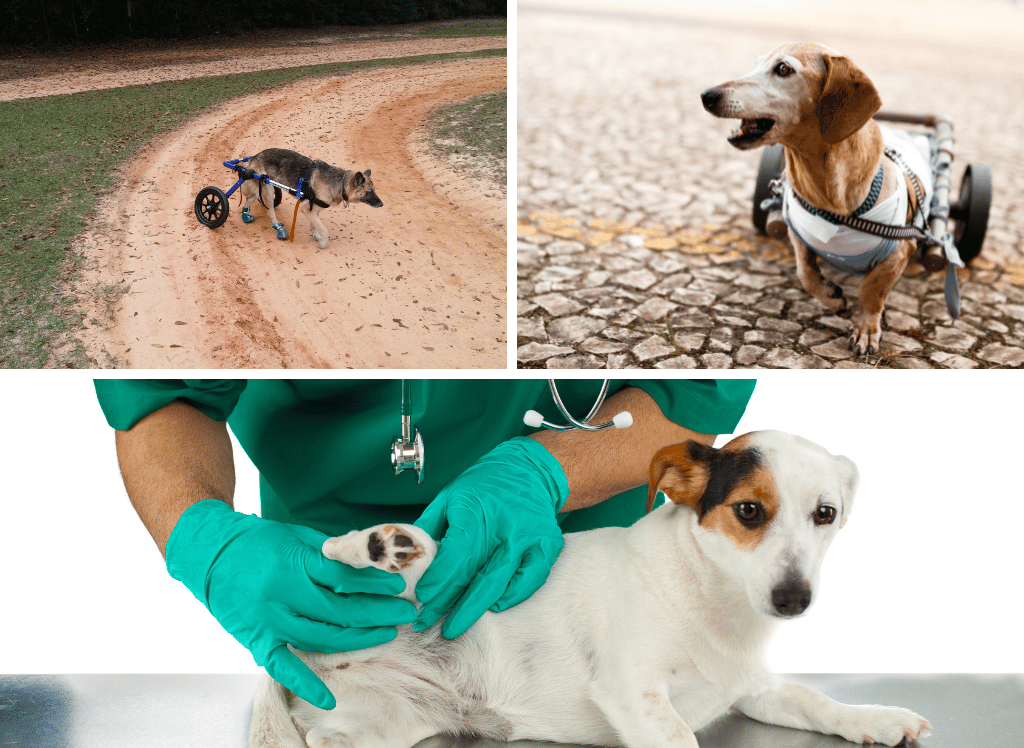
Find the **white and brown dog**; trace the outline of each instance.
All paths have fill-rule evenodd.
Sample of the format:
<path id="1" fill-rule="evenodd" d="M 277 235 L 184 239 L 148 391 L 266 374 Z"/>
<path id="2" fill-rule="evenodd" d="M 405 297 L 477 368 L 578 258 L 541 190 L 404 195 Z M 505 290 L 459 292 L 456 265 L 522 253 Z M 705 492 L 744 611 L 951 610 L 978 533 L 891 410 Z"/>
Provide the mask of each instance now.
<path id="1" fill-rule="evenodd" d="M 931 171 L 918 147 L 907 145 L 906 133 L 880 127 L 872 118 L 882 104 L 874 84 L 852 61 L 831 48 L 809 43 L 783 44 L 760 58 L 754 70 L 745 76 L 702 92 L 703 107 L 716 117 L 741 119 L 741 125 L 728 138 L 731 144 L 742 150 L 777 144 L 784 145 L 786 168 L 789 235 L 796 256 L 798 276 L 805 290 L 832 312 L 844 309 L 847 303 L 839 286 L 823 278 L 818 267 L 818 257 L 843 271 L 866 274 L 859 288 L 860 308 L 851 332 L 850 346 L 857 354 L 877 352 L 881 337 L 881 320 L 886 299 L 917 247 L 913 240 L 882 239 L 835 222 L 833 216 L 856 216 L 879 223 L 904 226 L 919 216 L 919 206 L 928 206 L 932 185 Z M 885 154 L 887 150 L 905 164 L 906 170 Z M 912 180 L 916 179 L 922 195 L 920 202 Z"/>
<path id="2" fill-rule="evenodd" d="M 336 695 L 337 707 L 329 712 L 311 706 L 266 676 L 255 699 L 250 748 L 407 748 L 434 734 L 474 735 L 501 740 L 523 739 L 635 748 L 698 748 L 694 733 L 732 707 L 759 721 L 893 746 L 932 727 L 923 717 L 901 708 L 843 705 L 803 686 L 777 683 L 762 664 L 762 652 L 776 621 L 802 615 L 815 596 L 823 554 L 849 515 L 859 479 L 854 463 L 800 437 L 770 430 L 738 437 L 718 451 L 693 442 L 661 450 L 652 461 L 648 504 L 660 490 L 671 500 L 628 528 L 607 528 L 569 535 L 546 584 L 530 600 L 500 614 L 487 613 L 459 639 L 445 640 L 436 626 L 421 634 L 402 626 L 395 641 L 365 651 L 337 654 L 299 653 Z M 386 525 L 327 540 L 324 554 L 359 567 L 370 565 L 403 574 L 408 598 L 434 554 L 436 544 L 416 526 Z"/>

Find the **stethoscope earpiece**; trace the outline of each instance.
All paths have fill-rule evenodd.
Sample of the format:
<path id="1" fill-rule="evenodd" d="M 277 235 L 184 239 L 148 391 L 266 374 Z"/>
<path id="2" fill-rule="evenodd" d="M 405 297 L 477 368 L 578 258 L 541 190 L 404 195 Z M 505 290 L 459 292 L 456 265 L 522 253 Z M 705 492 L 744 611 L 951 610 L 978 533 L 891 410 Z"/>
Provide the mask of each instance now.
<path id="1" fill-rule="evenodd" d="M 563 431 L 575 429 L 591 432 L 614 428 L 618 429 L 630 427 L 633 422 L 631 414 L 627 411 L 619 412 L 611 421 L 595 425 L 589 423 L 603 404 L 610 384 L 610 380 L 605 380 L 596 402 L 586 417 L 580 421 L 576 420 L 568 412 L 558 393 L 554 380 L 549 378 L 548 383 L 556 406 L 569 423 L 562 425 L 553 424 L 545 420 L 539 412 L 532 410 L 525 412 L 523 421 L 526 425 L 535 428 L 545 428 L 558 431 Z"/>

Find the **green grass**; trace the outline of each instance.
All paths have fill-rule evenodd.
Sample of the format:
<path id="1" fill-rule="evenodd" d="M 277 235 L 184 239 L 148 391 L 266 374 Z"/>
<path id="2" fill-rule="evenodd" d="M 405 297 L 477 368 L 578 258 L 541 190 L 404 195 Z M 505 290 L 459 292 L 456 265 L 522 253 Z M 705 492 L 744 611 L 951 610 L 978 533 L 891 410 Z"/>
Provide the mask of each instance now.
<path id="1" fill-rule="evenodd" d="M 0 368 L 88 367 L 91 363 L 77 346 L 66 352 L 54 353 L 57 341 L 81 327 L 83 319 L 67 291 L 85 259 L 72 251 L 72 242 L 86 224 L 100 194 L 112 188 L 117 167 L 129 160 L 145 141 L 179 126 L 202 110 L 233 97 L 257 93 L 307 77 L 348 73 L 383 67 L 506 55 L 505 48 L 467 53 L 445 54 L 301 67 L 0 103 Z"/>
<path id="2" fill-rule="evenodd" d="M 415 31 L 414 36 L 425 38 L 444 37 L 505 35 L 507 31 L 507 19 L 475 19 L 457 20 L 427 25 Z"/>
<path id="3" fill-rule="evenodd" d="M 486 177 L 505 185 L 507 172 L 507 90 L 482 95 L 438 109 L 430 115 L 433 152 L 445 159 L 453 157 L 457 168 L 472 177 Z"/>

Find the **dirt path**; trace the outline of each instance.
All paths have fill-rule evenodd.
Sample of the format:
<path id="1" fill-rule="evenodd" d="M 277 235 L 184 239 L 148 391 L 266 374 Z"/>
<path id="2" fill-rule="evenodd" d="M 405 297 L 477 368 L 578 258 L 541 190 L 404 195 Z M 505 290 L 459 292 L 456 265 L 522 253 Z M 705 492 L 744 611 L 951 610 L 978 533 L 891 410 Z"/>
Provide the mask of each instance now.
<path id="1" fill-rule="evenodd" d="M 147 146 L 130 165 L 121 188 L 104 200 L 94 227 L 80 238 L 77 249 L 97 266 L 78 287 L 91 319 L 112 319 L 109 326 L 94 325 L 79 338 L 98 365 L 140 368 L 457 368 L 504 367 L 506 358 L 506 205 L 503 187 L 462 178 L 423 154 L 421 124 L 428 111 L 450 102 L 506 87 L 506 60 L 502 58 L 395 68 L 303 82 L 263 94 L 232 100 Z M 375 188 L 385 207 L 335 207 L 320 214 L 331 233 L 329 247 L 319 250 L 306 223 L 296 223 L 294 243 L 276 240 L 263 208 L 255 207 L 256 223 L 242 225 L 237 198 L 232 198 L 229 221 L 215 231 L 198 224 L 192 208 L 196 193 L 205 185 L 229 186 L 234 180 L 220 162 L 274 146 L 290 148 L 345 168 L 372 169 Z M 294 200 L 287 196 L 278 213 L 290 228 Z M 114 289 L 125 291 L 110 311 L 102 300 Z"/>
<path id="2" fill-rule="evenodd" d="M 358 41 L 348 37 L 326 36 L 286 46 L 256 47 L 171 48 L 159 51 L 141 48 L 108 51 L 97 56 L 71 51 L 60 56 L 34 55 L 0 60 L 0 101 L 5 101 L 168 81 L 233 74 L 287 67 L 461 52 L 505 47 L 506 37 L 481 37 L 376 41 Z"/>

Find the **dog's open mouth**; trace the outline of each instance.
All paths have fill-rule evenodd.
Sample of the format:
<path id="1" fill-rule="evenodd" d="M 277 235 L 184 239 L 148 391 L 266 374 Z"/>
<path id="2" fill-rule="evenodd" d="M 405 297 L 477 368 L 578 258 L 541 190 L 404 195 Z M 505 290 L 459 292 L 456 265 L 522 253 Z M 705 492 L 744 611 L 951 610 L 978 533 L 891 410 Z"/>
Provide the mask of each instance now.
<path id="1" fill-rule="evenodd" d="M 756 143 L 764 137 L 775 126 L 775 120 L 768 118 L 759 118 L 755 119 L 743 119 L 739 127 L 730 134 L 728 141 L 733 145 L 737 147 L 742 147 L 752 145 Z"/>

